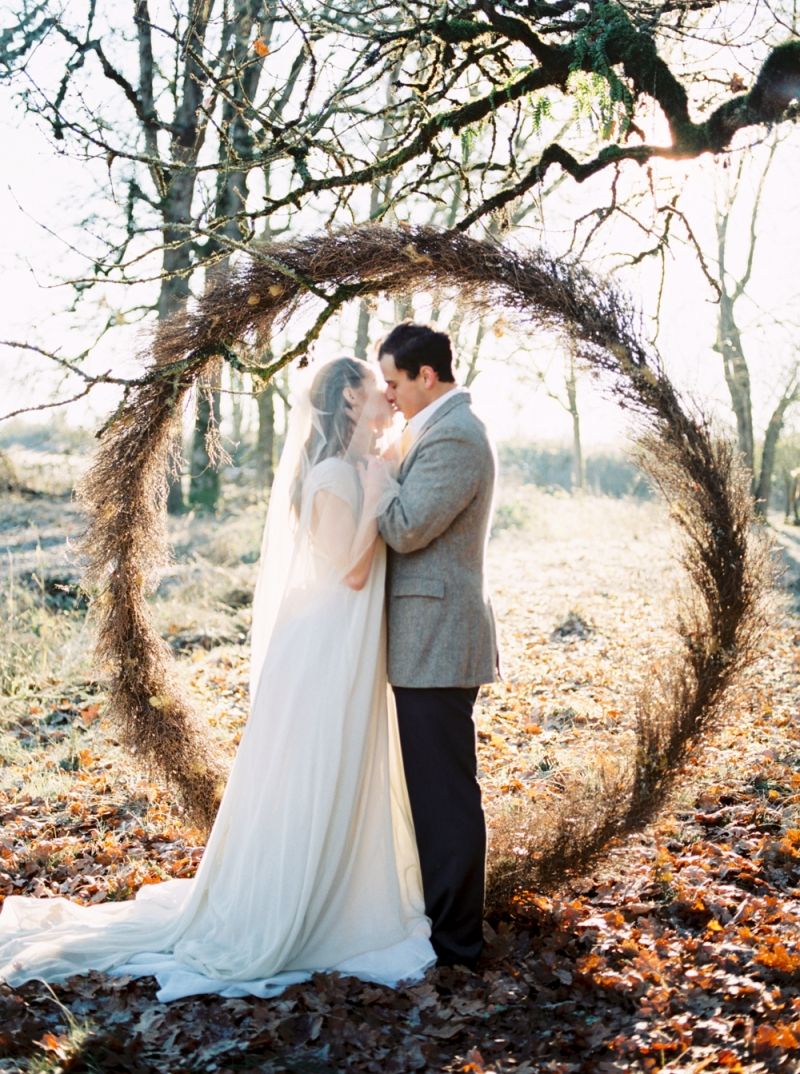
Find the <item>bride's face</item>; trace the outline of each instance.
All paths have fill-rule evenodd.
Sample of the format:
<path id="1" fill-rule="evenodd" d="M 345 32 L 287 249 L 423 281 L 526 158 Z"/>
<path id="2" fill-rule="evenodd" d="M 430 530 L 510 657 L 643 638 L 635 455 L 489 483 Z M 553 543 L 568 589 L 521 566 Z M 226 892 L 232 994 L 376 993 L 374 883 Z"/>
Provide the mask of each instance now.
<path id="1" fill-rule="evenodd" d="M 386 429 L 392 422 L 392 413 L 383 391 L 379 386 L 375 377 L 370 372 L 357 388 L 346 389 L 345 396 L 351 416 L 356 424 L 365 423 L 373 432 L 380 432 Z"/>

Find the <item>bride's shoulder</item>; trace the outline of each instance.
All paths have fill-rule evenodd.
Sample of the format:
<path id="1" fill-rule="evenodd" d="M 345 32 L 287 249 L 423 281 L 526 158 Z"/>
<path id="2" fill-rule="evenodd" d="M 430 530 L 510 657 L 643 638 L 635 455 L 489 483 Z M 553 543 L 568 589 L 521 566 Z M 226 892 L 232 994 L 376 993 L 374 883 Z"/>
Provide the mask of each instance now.
<path id="1" fill-rule="evenodd" d="M 322 474 L 327 473 L 336 472 L 345 473 L 343 472 L 353 471 L 354 468 L 351 462 L 337 455 L 333 455 L 316 462 L 311 468 L 309 472 Z"/>
<path id="2" fill-rule="evenodd" d="M 324 459 L 317 463 L 309 470 L 305 483 L 306 492 L 326 490 L 349 495 L 358 485 L 358 476 L 354 467 L 350 462 L 335 456 Z"/>
<path id="3" fill-rule="evenodd" d="M 356 471 L 352 463 L 338 456 L 331 456 L 316 463 L 310 468 L 308 476 L 313 477 L 317 480 L 321 480 L 346 477 L 350 478 L 356 476 Z"/>

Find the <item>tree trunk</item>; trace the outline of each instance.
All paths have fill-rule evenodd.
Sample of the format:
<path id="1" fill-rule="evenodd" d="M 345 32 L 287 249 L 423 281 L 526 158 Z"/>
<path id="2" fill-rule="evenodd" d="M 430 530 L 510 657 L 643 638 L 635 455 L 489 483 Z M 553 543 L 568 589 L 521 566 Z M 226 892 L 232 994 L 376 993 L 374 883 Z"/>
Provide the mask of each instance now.
<path id="1" fill-rule="evenodd" d="M 795 370 L 781 398 L 770 417 L 765 434 L 758 480 L 755 491 L 755 505 L 757 513 L 766 518 L 768 509 L 777 448 L 787 410 L 798 399 L 797 370 Z"/>
<path id="2" fill-rule="evenodd" d="M 275 388 L 271 383 L 257 396 L 258 414 L 258 430 L 256 454 L 256 471 L 259 487 L 266 492 L 271 488 L 274 477 L 275 455 Z"/>
<path id="3" fill-rule="evenodd" d="M 169 276 L 167 265 L 173 265 L 177 262 L 172 256 L 175 252 L 165 248 L 162 267 L 163 271 L 158 303 L 158 311 L 159 319 L 163 319 L 185 302 L 189 292 L 187 276 Z M 170 471 L 168 478 L 167 510 L 170 515 L 182 514 L 186 509 L 181 471 L 184 469 L 183 432 L 183 422 L 182 417 L 178 421 L 175 439 L 176 468 Z M 188 250 L 185 256 L 185 263 L 188 271 Z M 164 229 L 165 237 L 168 231 Z"/>
<path id="4" fill-rule="evenodd" d="M 167 512 L 172 515 L 178 515 L 184 512 L 186 508 L 184 496 L 181 471 L 183 463 L 183 452 L 182 437 L 178 437 L 179 443 L 176 447 L 180 453 L 176 449 L 177 459 L 177 466 L 175 471 L 170 471 L 168 479 Z"/>
<path id="5" fill-rule="evenodd" d="M 212 512 L 216 511 L 221 488 L 220 476 L 210 456 L 208 449 L 209 440 L 215 436 L 220 424 L 220 399 L 217 380 L 215 385 L 198 392 L 196 398 L 195 418 L 192 434 L 188 500 L 191 507 Z"/>
<path id="6" fill-rule="evenodd" d="M 161 200 L 163 246 L 160 291 L 157 304 L 158 319 L 164 320 L 187 300 L 189 292 L 188 276 L 191 268 L 191 255 L 185 231 L 191 220 L 191 204 L 196 176 L 191 166 L 171 171 L 157 163 L 151 163 L 150 173 Z M 182 95 L 179 99 L 177 74 L 173 88 L 176 102 L 170 147 L 173 161 L 189 166 L 196 158 L 202 139 L 197 126 L 198 105 L 202 91 L 202 73 L 187 52 L 183 74 Z M 153 162 L 159 161 L 154 83 L 155 68 L 152 41 L 152 23 L 147 0 L 135 0 L 135 20 L 138 46 L 139 72 L 139 90 L 146 150 Z M 209 12 L 200 6 L 194 12 L 190 41 L 195 55 L 201 55 Z M 167 510 L 177 514 L 185 508 L 180 472 L 169 475 Z M 182 458 L 182 429 L 176 433 L 176 454 Z"/>
<path id="7" fill-rule="evenodd" d="M 413 307 L 413 301 L 410 296 L 404 295 L 401 297 L 395 298 L 394 302 L 395 318 L 396 323 L 398 323 L 413 318 L 414 314 Z"/>
<path id="8" fill-rule="evenodd" d="M 795 468 L 791 470 L 785 469 L 784 474 L 785 502 L 785 514 L 784 519 L 785 523 L 791 523 L 795 525 L 800 525 L 800 514 L 798 510 L 798 492 L 800 492 L 800 469 Z"/>
<path id="9" fill-rule="evenodd" d="M 751 396 L 751 385 L 748 365 L 743 350 L 740 331 L 735 319 L 734 306 L 730 296 L 723 290 L 720 298 L 717 340 L 714 348 L 722 355 L 724 373 L 735 415 L 739 448 L 750 471 L 754 474 L 755 459 Z"/>
<path id="10" fill-rule="evenodd" d="M 231 433 L 232 445 L 230 453 L 235 466 L 240 466 L 244 448 L 244 383 L 242 375 L 234 369 L 230 368 L 229 375 L 231 414 Z"/>
<path id="11" fill-rule="evenodd" d="M 200 103 L 208 75 L 198 58 L 202 56 L 211 7 L 210 0 L 199 0 L 192 8 L 191 26 L 187 36 L 181 90 L 174 116 L 170 147 L 172 160 L 181 166 L 172 170 L 163 197 L 163 245 L 161 286 L 158 303 L 158 317 L 163 320 L 184 304 L 189 296 L 189 277 L 192 267 L 191 244 L 187 237 L 187 229 L 192 219 L 192 203 L 196 179 L 195 165 L 205 136 L 205 126 L 200 125 Z M 137 6 L 141 85 L 148 108 L 152 103 L 152 55 L 147 4 L 139 2 Z M 183 509 L 183 496 L 180 480 L 172 479 L 168 496 L 168 509 L 174 513 Z M 151 150 L 156 146 L 150 133 Z M 192 471 L 197 466 L 193 458 Z"/>
<path id="12" fill-rule="evenodd" d="M 354 356 L 359 359 L 366 360 L 369 341 L 369 333 L 371 317 L 370 309 L 366 300 L 359 301 L 359 309 L 354 351 Z"/>
<path id="13" fill-rule="evenodd" d="M 221 132 L 229 147 L 229 159 L 218 175 L 215 209 L 219 237 L 212 236 L 205 251 L 207 256 L 226 249 L 225 238 L 242 241 L 250 237 L 247 226 L 236 216 L 247 206 L 247 172 L 239 163 L 252 155 L 253 134 L 246 116 L 255 96 L 262 68 L 261 64 L 246 63 L 253 30 L 261 5 L 260 0 L 237 0 L 232 13 L 235 30 L 235 39 L 232 52 L 232 62 L 235 73 L 222 111 Z M 199 393 L 197 397 L 197 412 L 193 440 L 189 498 L 193 506 L 210 511 L 216 510 L 221 487 L 220 476 L 209 457 L 207 448 L 208 433 L 218 427 L 220 408 L 218 392 L 212 388 L 209 393 Z M 266 32 L 270 33 L 274 4 L 268 4 L 264 16 L 270 19 Z"/>
<path id="14" fill-rule="evenodd" d="M 367 299 L 359 302 L 359 310 L 354 353 L 355 357 L 366 360 L 368 351 L 371 314 Z M 398 63 L 387 83 L 386 96 L 386 110 L 381 131 L 376 144 L 376 153 L 379 157 L 383 151 L 383 146 L 392 132 L 391 109 L 396 97 L 396 79 L 400 69 Z M 370 186 L 369 220 L 376 220 L 382 208 L 389 200 L 392 183 L 392 175 L 377 179 Z M 412 316 L 411 310 L 398 319 Z"/>
<path id="15" fill-rule="evenodd" d="M 248 237 L 243 231 L 236 216 L 247 204 L 247 172 L 237 163 L 251 154 L 253 138 L 244 114 L 256 91 L 261 68 L 261 64 L 244 64 L 259 3 L 255 0 L 241 0 L 233 14 L 236 38 L 233 51 L 234 70 L 245 72 L 233 80 L 229 98 L 223 108 L 221 129 L 229 144 L 231 157 L 226 167 L 219 172 L 216 200 L 216 219 L 220 221 L 219 238 L 211 237 L 206 252 L 208 256 L 225 247 L 223 237 L 241 240 Z M 198 394 L 196 416 L 193 437 L 189 497 L 191 505 L 202 510 L 216 511 L 221 485 L 220 476 L 208 455 L 208 438 L 219 425 L 220 403 L 215 387 Z"/>
<path id="16" fill-rule="evenodd" d="M 573 444 L 572 489 L 581 493 L 585 492 L 585 471 L 582 447 L 580 419 L 577 398 L 577 379 L 574 354 L 570 353 L 568 374 L 565 381 L 568 401 L 568 407 L 572 422 Z"/>
<path id="17" fill-rule="evenodd" d="M 771 489 L 771 484 L 777 446 L 783 423 L 783 417 L 776 419 L 777 410 L 771 417 L 765 433 L 761 463 L 758 479 L 755 490 L 755 508 L 758 515 L 765 518 L 768 512 Z"/>
<path id="18" fill-rule="evenodd" d="M 200 511 L 215 512 L 218 505 L 221 484 L 220 475 L 210 458 L 208 447 L 208 441 L 216 436 L 220 419 L 219 406 L 218 377 L 197 393 L 196 420 L 193 437 L 191 456 L 189 496 L 190 506 Z"/>
<path id="19" fill-rule="evenodd" d="M 486 332 L 485 323 L 482 318 L 478 325 L 476 336 L 467 364 L 463 379 L 463 383 L 464 387 L 469 388 L 472 384 L 480 371 L 478 367 L 481 345 Z"/>

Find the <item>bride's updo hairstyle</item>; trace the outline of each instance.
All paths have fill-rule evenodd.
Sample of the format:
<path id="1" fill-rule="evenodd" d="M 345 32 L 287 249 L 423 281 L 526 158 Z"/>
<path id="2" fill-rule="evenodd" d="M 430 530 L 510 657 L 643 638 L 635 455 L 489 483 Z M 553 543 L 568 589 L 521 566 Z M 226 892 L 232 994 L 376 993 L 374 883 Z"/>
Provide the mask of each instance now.
<path id="1" fill-rule="evenodd" d="M 328 363 L 320 369 L 311 385 L 310 396 L 312 411 L 312 426 L 305 450 L 306 457 L 311 465 L 329 457 L 343 455 L 348 448 L 354 428 L 354 423 L 350 415 L 344 395 L 345 388 L 359 389 L 368 373 L 366 365 L 353 358 L 343 357 Z"/>
<path id="2" fill-rule="evenodd" d="M 303 479 L 309 468 L 327 458 L 345 455 L 351 441 L 355 425 L 348 408 L 344 393 L 347 388 L 358 389 L 363 383 L 369 371 L 366 363 L 346 356 L 327 362 L 318 372 L 310 386 L 311 429 L 303 449 L 303 453 L 292 491 L 292 505 L 298 514 L 301 499 Z"/>

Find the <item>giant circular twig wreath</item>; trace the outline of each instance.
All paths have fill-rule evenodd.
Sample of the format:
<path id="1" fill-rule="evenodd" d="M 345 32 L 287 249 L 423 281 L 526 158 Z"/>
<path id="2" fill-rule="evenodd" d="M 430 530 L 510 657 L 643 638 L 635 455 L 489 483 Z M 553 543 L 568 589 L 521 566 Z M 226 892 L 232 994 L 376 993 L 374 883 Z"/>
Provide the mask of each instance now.
<path id="1" fill-rule="evenodd" d="M 753 524 L 750 493 L 732 444 L 714 437 L 705 421 L 689 413 L 642 336 L 637 314 L 619 292 L 581 267 L 539 252 L 522 253 L 458 233 L 421 227 L 367 225 L 269 246 L 256 246 L 235 265 L 211 278 L 203 296 L 159 326 L 148 349 L 149 371 L 102 431 L 100 452 L 79 491 L 90 519 L 83 545 L 98 631 L 97 658 L 110 675 L 109 703 L 126 745 L 173 788 L 190 817 L 205 827 L 213 820 L 226 773 L 178 684 L 170 649 L 154 629 L 147 600 L 168 554 L 165 518 L 167 477 L 186 394 L 224 359 L 251 369 L 252 356 L 264 352 L 276 326 L 285 326 L 302 305 L 322 305 L 306 345 L 334 310 L 353 297 L 431 291 L 450 294 L 475 313 L 504 309 L 515 331 L 543 327 L 564 332 L 580 359 L 602 377 L 615 400 L 634 415 L 639 428 L 638 460 L 669 502 L 673 518 L 684 533 L 685 592 L 678 603 L 676 641 L 637 703 L 637 744 L 633 755 L 611 775 L 595 773 L 591 809 L 566 799 L 560 817 L 550 801 L 542 824 L 533 823 L 515 807 L 493 828 L 489 875 L 489 904 L 501 908 L 521 885 L 542 884 L 559 871 L 583 865 L 609 838 L 652 816 L 684 751 L 719 716 L 726 691 L 758 651 L 767 620 L 765 599 L 772 582 L 769 555 Z M 298 348 L 261 373 L 266 377 L 299 353 Z"/>

